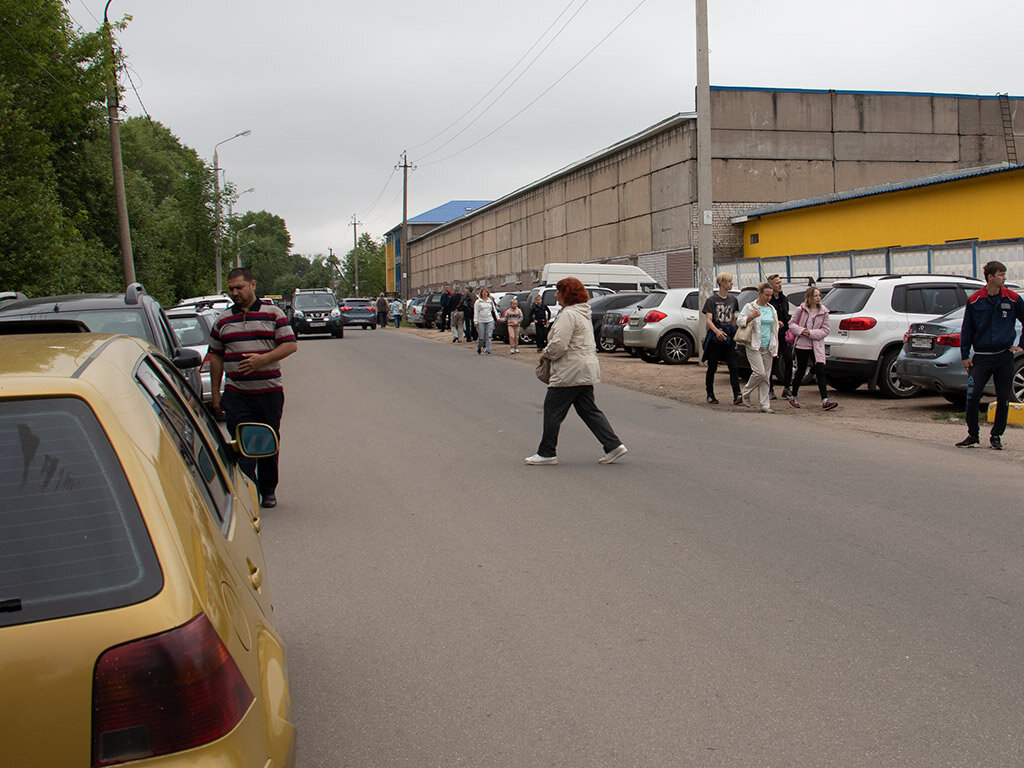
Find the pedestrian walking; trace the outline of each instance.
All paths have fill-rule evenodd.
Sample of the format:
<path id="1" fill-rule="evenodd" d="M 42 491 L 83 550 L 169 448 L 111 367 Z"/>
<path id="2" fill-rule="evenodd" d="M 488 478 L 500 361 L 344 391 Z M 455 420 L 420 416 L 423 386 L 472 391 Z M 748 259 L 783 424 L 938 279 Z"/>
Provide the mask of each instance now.
<path id="1" fill-rule="evenodd" d="M 577 413 L 601 444 L 605 453 L 597 460 L 603 464 L 610 464 L 626 453 L 627 449 L 614 432 L 603 412 L 597 407 L 594 395 L 594 385 L 600 381 L 600 367 L 597 354 L 587 290 L 577 278 L 567 277 L 557 282 L 557 299 L 562 308 L 551 329 L 550 339 L 541 354 L 550 360 L 550 377 L 544 403 L 543 432 L 537 453 L 524 459 L 528 465 L 557 465 L 557 443 L 560 427 L 570 407 L 574 407 Z"/>
<path id="2" fill-rule="evenodd" d="M 283 412 L 284 394 L 281 376 L 280 361 L 296 351 L 297 343 L 288 320 L 279 307 L 269 301 L 258 299 L 255 292 L 256 282 L 250 270 L 244 267 L 230 270 L 226 290 L 235 304 L 218 315 L 211 330 L 211 340 L 209 345 L 212 398 L 211 407 L 216 415 L 225 419 L 229 434 L 235 435 L 238 424 L 248 422 L 264 423 L 272 427 L 280 440 L 280 424 Z M 276 488 L 278 484 L 278 454 L 257 459 L 238 456 L 238 467 L 256 484 L 262 508 L 276 507 Z M 228 377 L 221 396 L 221 382 L 224 375 Z"/>
<path id="3" fill-rule="evenodd" d="M 470 342 L 477 338 L 476 329 L 474 319 L 475 304 L 477 297 L 471 288 L 467 287 L 466 291 L 463 297 L 461 305 L 463 310 L 466 341 Z"/>
<path id="4" fill-rule="evenodd" d="M 970 448 L 979 445 L 979 402 L 989 381 L 993 380 L 996 393 L 996 407 L 994 420 L 990 433 L 990 444 L 993 449 L 1002 450 L 1001 438 L 1006 428 L 1013 378 L 1014 356 L 1024 348 L 1024 331 L 1015 345 L 1015 322 L 1024 322 L 1024 299 L 1005 286 L 1007 266 L 997 261 L 990 261 L 982 268 L 987 285 L 968 298 L 961 330 L 960 350 L 964 368 L 968 374 L 966 417 L 969 436 L 955 445 L 962 448 Z"/>
<path id="5" fill-rule="evenodd" d="M 479 297 L 476 301 L 474 307 L 474 314 L 477 333 L 477 354 L 481 354 L 481 350 L 485 349 L 487 355 L 491 355 L 491 345 L 493 330 L 497 317 L 497 309 L 488 288 L 481 288 Z"/>
<path id="6" fill-rule="evenodd" d="M 729 292 L 733 284 L 733 276 L 729 273 L 720 273 L 717 278 L 718 290 L 707 299 L 702 310 L 707 330 L 703 346 L 704 356 L 707 366 L 705 378 L 707 402 L 711 404 L 718 404 L 714 389 L 714 378 L 720 361 L 724 361 L 728 368 L 734 406 L 742 403 L 739 381 L 734 336 L 736 329 L 736 316 L 739 311 L 738 300 Z"/>
<path id="7" fill-rule="evenodd" d="M 536 346 L 538 353 L 544 348 L 547 342 L 548 329 L 551 317 L 550 308 L 543 303 L 543 298 L 539 293 L 535 298 L 533 305 L 529 309 L 529 321 L 533 323 Z"/>
<path id="8" fill-rule="evenodd" d="M 508 339 L 511 348 L 510 354 L 519 354 L 519 337 L 520 329 L 523 318 L 523 314 L 521 310 L 518 306 L 517 299 L 514 298 L 510 300 L 510 307 L 501 315 L 507 322 Z"/>
<path id="9" fill-rule="evenodd" d="M 787 400 L 791 398 L 790 385 L 793 373 L 793 345 L 786 340 L 786 332 L 789 326 L 790 318 L 790 304 L 788 298 L 783 292 L 783 284 L 781 278 L 778 274 L 768 276 L 768 282 L 772 285 L 773 291 L 771 303 L 776 312 L 778 323 L 778 343 L 779 351 L 773 362 L 773 373 L 776 382 L 781 382 L 783 388 L 782 397 Z M 777 398 L 774 387 L 770 387 L 769 397 L 773 400 Z"/>
<path id="10" fill-rule="evenodd" d="M 778 322 L 774 307 L 769 303 L 773 293 L 772 284 L 765 282 L 759 286 L 757 299 L 744 307 L 738 316 L 738 326 L 743 327 L 751 326 L 750 340 L 746 344 L 746 351 L 751 370 L 751 375 L 747 383 L 741 390 L 741 402 L 746 405 L 750 405 L 750 395 L 756 389 L 758 390 L 760 410 L 765 413 L 772 413 L 769 394 L 773 358 L 778 354 Z"/>
<path id="11" fill-rule="evenodd" d="M 830 332 L 829 309 L 822 304 L 820 289 L 811 285 L 805 292 L 803 304 L 793 313 L 788 329 L 794 334 L 794 350 L 796 358 L 796 369 L 790 389 L 789 405 L 799 409 L 798 393 L 809 363 L 813 355 L 812 369 L 818 388 L 823 410 L 831 410 L 838 407 L 838 403 L 828 398 L 825 375 L 825 366 L 826 360 L 824 339 Z"/>

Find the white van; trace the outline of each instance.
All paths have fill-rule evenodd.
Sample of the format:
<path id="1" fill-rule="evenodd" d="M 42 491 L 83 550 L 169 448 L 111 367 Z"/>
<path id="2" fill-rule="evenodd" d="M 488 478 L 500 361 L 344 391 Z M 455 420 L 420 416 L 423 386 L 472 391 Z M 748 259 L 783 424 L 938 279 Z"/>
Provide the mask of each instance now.
<path id="1" fill-rule="evenodd" d="M 641 269 L 633 265 L 589 263 L 550 263 L 543 266 L 541 276 L 541 285 L 553 285 L 565 277 L 576 277 L 587 286 L 600 286 L 616 291 L 637 291 L 648 292 L 661 287 L 657 281 Z"/>

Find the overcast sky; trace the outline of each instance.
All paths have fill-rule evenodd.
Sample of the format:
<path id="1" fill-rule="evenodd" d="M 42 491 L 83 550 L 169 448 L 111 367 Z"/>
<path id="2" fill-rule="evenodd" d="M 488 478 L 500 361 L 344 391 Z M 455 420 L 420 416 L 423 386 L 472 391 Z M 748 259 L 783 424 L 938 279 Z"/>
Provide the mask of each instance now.
<path id="1" fill-rule="evenodd" d="M 120 37 L 132 77 L 124 101 L 130 115 L 149 114 L 212 164 L 215 143 L 249 128 L 253 133 L 218 147 L 220 165 L 239 190 L 256 189 L 241 197 L 234 211 L 267 210 L 285 219 L 297 252 L 307 255 L 344 253 L 352 247 L 352 217 L 377 238 L 401 221 L 401 171 L 393 171 L 404 149 L 417 169 L 409 174 L 409 216 L 414 216 L 453 199 L 493 200 L 674 114 L 695 110 L 695 8 L 692 0 L 530 0 L 349 2 L 345 0 L 112 0 L 110 18 L 134 17 Z M 1018 33 L 1020 0 L 863 0 L 853 4 L 816 0 L 709 0 L 711 84 L 725 86 L 1024 95 L 1024 61 Z M 86 29 L 98 28 L 106 0 L 64 0 L 75 23 Z"/>

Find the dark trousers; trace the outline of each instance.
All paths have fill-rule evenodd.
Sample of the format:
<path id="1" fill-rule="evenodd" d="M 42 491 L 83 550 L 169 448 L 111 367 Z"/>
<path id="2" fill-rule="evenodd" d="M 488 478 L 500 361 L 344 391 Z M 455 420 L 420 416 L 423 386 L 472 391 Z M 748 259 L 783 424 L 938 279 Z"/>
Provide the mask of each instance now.
<path id="1" fill-rule="evenodd" d="M 540 350 L 546 347 L 548 331 L 548 326 L 538 322 L 534 322 L 534 332 L 537 349 Z"/>
<path id="2" fill-rule="evenodd" d="M 990 434 L 994 437 L 1001 437 L 1005 430 L 1008 416 L 1009 402 L 1012 392 L 1013 366 L 1013 353 L 1009 350 L 997 354 L 989 355 L 975 354 L 972 359 L 972 367 L 969 373 L 966 410 L 966 418 L 969 435 L 976 438 L 979 434 L 979 404 L 989 380 L 993 380 L 996 393 L 997 403 L 994 422 Z"/>
<path id="3" fill-rule="evenodd" d="M 280 424 L 283 411 L 284 399 L 283 390 L 260 394 L 248 394 L 227 390 L 223 394 L 221 404 L 224 411 L 228 431 L 233 437 L 239 423 L 253 422 L 266 424 L 272 427 L 280 440 Z M 239 467 L 257 486 L 261 499 L 265 496 L 274 494 L 278 483 L 278 455 L 256 459 L 239 456 L 238 461 Z"/>
<path id="4" fill-rule="evenodd" d="M 548 387 L 544 403 L 543 433 L 538 452 L 539 456 L 548 457 L 556 456 L 557 441 L 561 425 L 570 407 L 574 407 L 579 416 L 599 441 L 606 453 L 622 443 L 612 429 L 606 417 L 596 404 L 593 385 L 569 387 Z"/>
<path id="5" fill-rule="evenodd" d="M 781 382 L 784 389 L 789 390 L 793 374 L 793 345 L 786 342 L 785 337 L 785 331 L 779 333 L 778 354 L 774 361 L 773 370 L 774 377 L 776 382 Z"/>
<path id="6" fill-rule="evenodd" d="M 813 349 L 796 348 L 796 373 L 792 380 L 791 394 L 796 400 L 800 385 L 804 378 L 809 363 L 813 356 Z M 823 364 L 816 361 L 811 365 L 822 401 L 827 400 L 827 390 Z"/>
<path id="7" fill-rule="evenodd" d="M 720 343 L 712 339 L 708 344 L 705 358 L 707 366 L 706 377 L 706 392 L 709 397 L 714 397 L 714 379 L 719 362 L 724 362 L 728 368 L 731 386 L 734 399 L 740 396 L 740 389 L 737 365 L 735 345 L 731 340 L 727 343 Z"/>

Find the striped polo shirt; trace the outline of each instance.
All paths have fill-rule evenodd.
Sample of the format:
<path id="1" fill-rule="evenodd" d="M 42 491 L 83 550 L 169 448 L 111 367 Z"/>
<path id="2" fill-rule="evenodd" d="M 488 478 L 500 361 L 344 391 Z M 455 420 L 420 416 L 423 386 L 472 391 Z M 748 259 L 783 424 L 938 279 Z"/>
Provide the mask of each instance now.
<path id="1" fill-rule="evenodd" d="M 271 302 L 261 300 L 257 298 L 247 311 L 236 305 L 218 315 L 211 332 L 209 352 L 222 357 L 226 379 L 224 389 L 251 394 L 257 394 L 282 390 L 281 370 L 278 362 L 247 375 L 239 373 L 238 366 L 246 354 L 268 352 L 283 343 L 295 341 L 294 334 L 286 317 L 280 308 Z"/>

